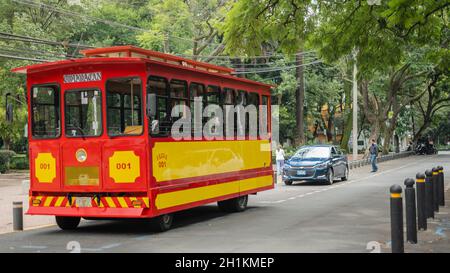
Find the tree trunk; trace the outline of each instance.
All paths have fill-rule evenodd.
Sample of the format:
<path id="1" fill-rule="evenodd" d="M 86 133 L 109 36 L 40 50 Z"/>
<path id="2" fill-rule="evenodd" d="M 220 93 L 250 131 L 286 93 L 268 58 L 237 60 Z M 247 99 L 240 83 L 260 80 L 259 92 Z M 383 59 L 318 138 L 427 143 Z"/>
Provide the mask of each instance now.
<path id="1" fill-rule="evenodd" d="M 351 94 L 352 88 L 351 84 L 347 81 L 344 81 L 345 101 L 345 106 L 342 113 L 344 114 L 344 118 L 345 122 L 343 124 L 344 127 L 342 131 L 342 136 L 340 145 L 341 149 L 347 152 L 349 152 L 349 147 L 348 145 L 352 130 L 353 114 L 351 107 L 352 101 L 351 97 L 352 98 Z"/>
<path id="2" fill-rule="evenodd" d="M 296 69 L 296 73 L 298 86 L 296 92 L 296 139 L 297 145 L 302 145 L 305 143 L 304 132 L 304 73 L 302 65 L 303 63 L 303 57 L 299 52 L 296 56 L 296 63 L 298 66 Z"/>
<path id="3" fill-rule="evenodd" d="M 400 142 L 399 137 L 396 133 L 394 136 L 394 140 L 395 150 L 394 148 L 395 153 L 399 153 L 400 151 Z"/>
<path id="4" fill-rule="evenodd" d="M 383 149 L 382 153 L 385 155 L 386 154 L 388 154 L 390 149 L 391 145 L 390 145 L 393 134 L 393 130 L 392 126 L 389 126 L 384 132 L 383 136 L 384 140 L 382 147 Z"/>

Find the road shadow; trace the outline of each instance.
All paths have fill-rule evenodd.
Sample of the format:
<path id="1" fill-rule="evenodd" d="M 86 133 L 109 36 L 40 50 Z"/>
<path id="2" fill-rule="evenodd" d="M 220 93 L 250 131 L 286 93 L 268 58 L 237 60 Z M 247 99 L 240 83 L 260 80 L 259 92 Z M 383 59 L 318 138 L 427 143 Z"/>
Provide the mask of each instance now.
<path id="1" fill-rule="evenodd" d="M 286 187 L 299 186 L 315 186 L 322 187 L 331 186 L 324 182 L 320 182 L 304 181 L 295 181 L 291 184 L 293 185 L 286 185 Z M 337 180 L 333 182 L 333 185 L 341 182 L 341 180 Z"/>
<path id="2" fill-rule="evenodd" d="M 77 229 L 72 231 L 68 230 L 56 230 L 48 231 L 48 233 L 57 233 L 67 235 L 110 235 L 115 234 L 136 236 L 137 235 L 166 234 L 153 231 L 149 224 L 149 219 L 109 219 L 107 220 L 91 220 L 83 221 Z M 262 207 L 255 207 L 249 206 L 246 211 L 239 213 L 228 213 L 220 211 L 218 207 L 213 205 L 206 205 L 174 213 L 174 218 L 171 230 L 168 231 L 180 229 L 188 227 L 192 225 L 202 223 L 216 219 L 231 217 L 243 213 L 251 213 L 260 209 L 265 209 Z"/>

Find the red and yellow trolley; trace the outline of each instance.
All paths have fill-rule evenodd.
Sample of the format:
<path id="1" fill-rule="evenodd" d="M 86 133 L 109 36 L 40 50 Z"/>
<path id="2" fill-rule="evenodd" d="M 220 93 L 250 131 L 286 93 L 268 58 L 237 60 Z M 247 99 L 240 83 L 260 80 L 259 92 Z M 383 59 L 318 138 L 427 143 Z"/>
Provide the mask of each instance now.
<path id="1" fill-rule="evenodd" d="M 15 68 L 14 72 L 27 74 L 28 120 L 30 171 L 29 209 L 27 213 L 33 215 L 55 215 L 58 225 L 64 229 L 75 229 L 82 218 L 152 218 L 161 231 L 170 228 L 173 212 L 215 202 L 223 209 L 229 211 L 243 211 L 247 205 L 248 195 L 273 188 L 273 178 L 270 143 L 270 137 L 218 140 L 195 139 L 174 141 L 170 129 L 173 122 L 170 116 L 172 107 L 178 104 L 189 106 L 195 97 L 201 97 L 205 104 L 216 103 L 220 105 L 241 103 L 254 104 L 259 107 L 264 104 L 270 113 L 270 85 L 232 76 L 232 69 L 130 46 L 120 46 L 107 48 L 83 50 L 84 58 L 65 60 Z M 270 133 L 270 117 L 263 125 Z"/>

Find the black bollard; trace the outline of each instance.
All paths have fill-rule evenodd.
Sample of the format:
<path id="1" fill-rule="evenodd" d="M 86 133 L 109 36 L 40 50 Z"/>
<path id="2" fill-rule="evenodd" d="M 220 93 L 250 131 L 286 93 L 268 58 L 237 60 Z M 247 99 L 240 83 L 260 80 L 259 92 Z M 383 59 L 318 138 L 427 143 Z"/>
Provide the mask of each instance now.
<path id="1" fill-rule="evenodd" d="M 445 206 L 445 187 L 443 170 L 443 166 L 438 166 L 438 170 L 439 174 L 438 176 L 439 184 L 439 205 L 441 206 Z"/>
<path id="2" fill-rule="evenodd" d="M 426 214 L 426 218 L 434 218 L 434 209 L 433 192 L 432 175 L 432 171 L 430 170 L 426 170 L 425 173 L 426 177 L 425 182 L 425 200 Z"/>
<path id="3" fill-rule="evenodd" d="M 435 166 L 432 170 L 432 175 L 433 193 L 433 208 L 435 212 L 439 212 L 439 186 L 438 175 L 439 173 L 437 168 Z"/>
<path id="4" fill-rule="evenodd" d="M 392 253 L 404 253 L 404 246 L 403 225 L 403 216 L 402 199 L 401 194 L 402 190 L 401 186 L 397 185 L 390 186 L 390 203 L 391 225 L 391 245 Z"/>
<path id="5" fill-rule="evenodd" d="M 413 244 L 417 244 L 417 232 L 416 209 L 416 204 L 414 184 L 414 179 L 408 178 L 404 181 L 405 187 L 406 185 L 405 192 L 405 201 L 406 219 L 407 237 L 406 241 Z"/>
<path id="6" fill-rule="evenodd" d="M 417 173 L 416 176 L 417 199 L 417 203 L 418 225 L 418 229 L 421 230 L 427 230 L 427 221 L 425 203 L 425 175 L 422 173 Z"/>
<path id="7" fill-rule="evenodd" d="M 22 231 L 23 229 L 23 202 L 19 201 L 21 202 L 13 202 L 13 230 L 16 231 Z"/>

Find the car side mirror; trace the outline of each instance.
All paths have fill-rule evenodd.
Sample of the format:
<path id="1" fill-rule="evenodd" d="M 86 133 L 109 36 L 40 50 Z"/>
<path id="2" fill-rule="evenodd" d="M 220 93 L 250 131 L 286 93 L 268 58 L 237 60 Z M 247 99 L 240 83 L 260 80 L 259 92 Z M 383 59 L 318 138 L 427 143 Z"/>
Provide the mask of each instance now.
<path id="1" fill-rule="evenodd" d="M 13 121 L 13 115 L 14 110 L 13 103 L 10 101 L 8 101 L 8 97 L 12 94 L 8 93 L 7 92 L 5 100 L 6 104 L 5 111 L 5 118 L 8 123 L 12 123 Z"/>
<path id="2" fill-rule="evenodd" d="M 152 119 L 154 119 L 156 116 L 156 110 L 157 106 L 156 99 L 156 94 L 148 94 L 147 97 L 147 115 Z"/>

